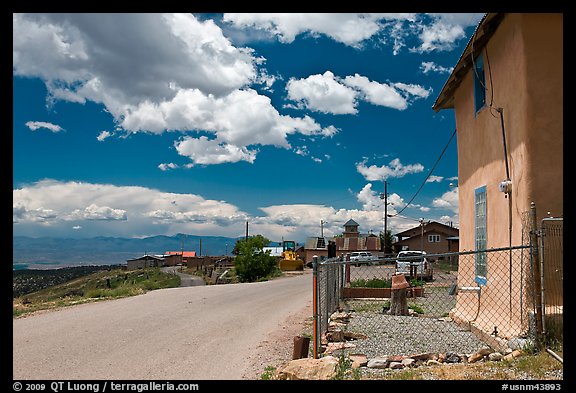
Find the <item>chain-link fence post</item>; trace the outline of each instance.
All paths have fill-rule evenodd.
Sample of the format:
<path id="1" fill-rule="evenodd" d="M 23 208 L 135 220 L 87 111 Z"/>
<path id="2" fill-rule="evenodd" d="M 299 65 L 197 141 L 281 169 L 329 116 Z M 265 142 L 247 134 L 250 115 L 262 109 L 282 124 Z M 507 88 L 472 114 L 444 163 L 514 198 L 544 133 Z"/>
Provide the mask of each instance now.
<path id="1" fill-rule="evenodd" d="M 533 277 L 535 310 L 536 340 L 537 345 L 540 346 L 542 339 L 542 329 L 543 325 L 542 318 L 542 292 L 539 256 L 538 243 L 538 232 L 536 214 L 536 205 L 532 201 L 530 209 L 530 225 L 531 229 L 530 234 L 530 248 L 531 258 Z"/>
<path id="2" fill-rule="evenodd" d="M 313 358 L 316 359 L 318 358 L 319 341 L 320 336 L 319 331 L 319 325 L 318 304 L 319 300 L 318 291 L 318 258 L 314 257 L 312 262 L 313 272 Z"/>

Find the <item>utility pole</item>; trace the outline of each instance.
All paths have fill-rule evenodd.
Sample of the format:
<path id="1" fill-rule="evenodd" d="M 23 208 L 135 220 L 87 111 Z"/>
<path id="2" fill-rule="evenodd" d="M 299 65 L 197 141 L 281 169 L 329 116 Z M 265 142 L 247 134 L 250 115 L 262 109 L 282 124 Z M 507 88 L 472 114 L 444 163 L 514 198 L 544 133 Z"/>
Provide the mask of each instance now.
<path id="1" fill-rule="evenodd" d="M 387 230 L 387 204 L 388 206 L 387 197 L 387 182 L 385 179 L 384 184 L 384 229 L 385 241 L 384 250 L 385 254 L 387 250 L 386 248 Z"/>
<path id="2" fill-rule="evenodd" d="M 320 221 L 321 223 L 321 237 L 324 238 L 323 231 L 323 224 L 326 223 L 322 220 Z"/>
<path id="3" fill-rule="evenodd" d="M 384 254 L 386 254 L 387 250 L 386 244 L 387 236 L 387 216 L 388 218 L 387 208 L 388 204 L 387 199 L 388 194 L 387 189 L 387 182 L 388 181 L 384 180 L 384 193 L 380 195 L 380 198 L 384 200 Z"/>
<path id="4" fill-rule="evenodd" d="M 421 251 L 423 251 L 424 231 L 424 220 L 425 219 L 421 218 L 418 220 L 420 221 L 421 229 Z"/>
<path id="5" fill-rule="evenodd" d="M 246 221 L 246 228 L 245 239 L 247 242 L 248 238 L 248 221 Z"/>

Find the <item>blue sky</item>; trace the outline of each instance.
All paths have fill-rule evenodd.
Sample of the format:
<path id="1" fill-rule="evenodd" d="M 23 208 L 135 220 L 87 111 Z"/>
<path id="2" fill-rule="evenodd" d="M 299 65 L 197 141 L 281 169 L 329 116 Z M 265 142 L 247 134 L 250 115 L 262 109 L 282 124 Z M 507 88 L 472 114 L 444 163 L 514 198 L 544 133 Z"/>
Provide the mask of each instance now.
<path id="1" fill-rule="evenodd" d="M 199 235 L 242 236 L 248 220 L 250 234 L 262 234 L 271 239 L 291 238 L 301 241 L 310 236 L 319 236 L 322 222 L 325 237 L 341 233 L 343 224 L 350 218 L 358 222 L 362 233 L 383 230 L 383 182 L 388 181 L 388 228 L 396 233 L 418 224 L 418 218 L 458 224 L 456 136 L 426 183 L 422 186 L 455 129 L 453 111 L 433 112 L 432 105 L 483 14 L 142 14 L 13 14 L 13 231 L 15 235 L 73 237 L 111 236 L 138 237 L 184 233 Z"/>

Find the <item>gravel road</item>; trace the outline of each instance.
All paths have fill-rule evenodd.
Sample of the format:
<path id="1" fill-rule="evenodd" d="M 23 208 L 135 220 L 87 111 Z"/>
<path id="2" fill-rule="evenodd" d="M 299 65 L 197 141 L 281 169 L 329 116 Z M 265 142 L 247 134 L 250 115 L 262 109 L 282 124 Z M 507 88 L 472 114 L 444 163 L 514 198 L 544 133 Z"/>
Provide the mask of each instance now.
<path id="1" fill-rule="evenodd" d="M 200 276 L 196 276 L 189 274 L 182 273 L 179 271 L 180 267 L 176 266 L 172 266 L 168 267 L 161 267 L 161 271 L 178 275 L 181 280 L 181 287 L 191 286 L 206 285 L 204 281 Z"/>
<path id="2" fill-rule="evenodd" d="M 286 328 L 286 321 L 310 307 L 312 299 L 312 274 L 308 270 L 302 275 L 279 278 L 268 282 L 185 287 L 157 290 L 139 296 L 71 307 L 55 311 L 45 312 L 13 320 L 13 379 L 72 380 L 76 379 L 173 380 L 236 380 L 254 372 L 250 369 L 262 346 L 279 329 Z"/>

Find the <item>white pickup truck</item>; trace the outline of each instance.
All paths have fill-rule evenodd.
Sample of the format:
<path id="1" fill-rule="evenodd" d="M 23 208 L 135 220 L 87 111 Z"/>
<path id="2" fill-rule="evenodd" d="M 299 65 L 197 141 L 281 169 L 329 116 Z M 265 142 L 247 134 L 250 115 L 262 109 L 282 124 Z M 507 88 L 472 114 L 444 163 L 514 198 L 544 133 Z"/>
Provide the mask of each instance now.
<path id="1" fill-rule="evenodd" d="M 433 267 L 426 257 L 426 252 L 417 250 L 407 250 L 405 251 L 400 251 L 397 256 L 396 261 L 396 273 L 401 273 L 408 277 L 415 278 L 419 278 L 430 282 L 433 278 Z"/>
<path id="2" fill-rule="evenodd" d="M 350 262 L 356 266 L 360 266 L 362 264 L 369 264 L 374 262 L 378 260 L 378 257 L 373 255 L 371 252 L 363 252 L 361 251 L 357 252 L 352 252 L 350 255 Z"/>

